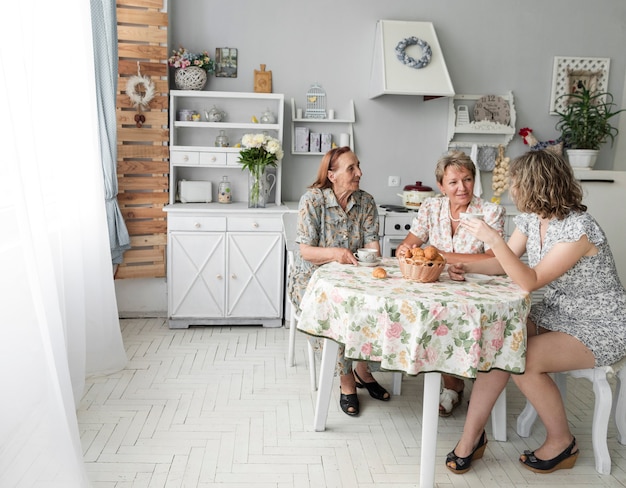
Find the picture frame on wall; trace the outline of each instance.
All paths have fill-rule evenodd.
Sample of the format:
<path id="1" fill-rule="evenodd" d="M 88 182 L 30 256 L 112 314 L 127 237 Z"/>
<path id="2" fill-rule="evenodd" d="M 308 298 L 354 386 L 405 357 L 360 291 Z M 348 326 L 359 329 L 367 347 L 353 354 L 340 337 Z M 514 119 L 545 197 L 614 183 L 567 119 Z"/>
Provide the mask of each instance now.
<path id="1" fill-rule="evenodd" d="M 238 52 L 236 48 L 223 47 L 221 48 L 216 48 L 215 63 L 215 77 L 236 78 L 237 76 Z"/>
<path id="2" fill-rule="evenodd" d="M 581 83 L 592 92 L 601 91 L 607 91 L 608 87 L 608 82 L 610 62 L 610 58 L 600 58 L 566 57 L 558 56 L 554 58 L 552 85 L 549 112 L 552 116 L 559 112 L 564 111 L 567 105 L 568 97 L 562 96 L 571 93 L 576 92 Z"/>

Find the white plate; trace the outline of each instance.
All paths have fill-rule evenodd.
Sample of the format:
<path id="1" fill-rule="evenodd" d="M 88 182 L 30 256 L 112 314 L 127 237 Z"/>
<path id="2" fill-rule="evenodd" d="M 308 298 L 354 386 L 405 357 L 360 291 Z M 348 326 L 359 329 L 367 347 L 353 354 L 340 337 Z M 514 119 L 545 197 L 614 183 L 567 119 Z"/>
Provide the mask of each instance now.
<path id="1" fill-rule="evenodd" d="M 473 282 L 486 282 L 491 281 L 493 280 L 493 276 L 481 274 L 473 273 L 465 273 L 464 276 L 466 281 Z"/>
<path id="2" fill-rule="evenodd" d="M 375 261 L 371 262 L 369 262 L 361 261 L 357 259 L 359 266 L 372 267 L 379 266 L 382 261 L 382 259 L 380 258 Z"/>

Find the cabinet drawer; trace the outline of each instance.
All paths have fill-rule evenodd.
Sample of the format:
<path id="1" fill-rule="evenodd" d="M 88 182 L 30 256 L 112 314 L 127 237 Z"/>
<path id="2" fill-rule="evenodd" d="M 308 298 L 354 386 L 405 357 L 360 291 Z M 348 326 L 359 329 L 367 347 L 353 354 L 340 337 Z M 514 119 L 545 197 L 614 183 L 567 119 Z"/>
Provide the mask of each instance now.
<path id="1" fill-rule="evenodd" d="M 227 164 L 230 165 L 236 165 L 241 166 L 241 162 L 239 160 L 239 152 L 235 153 L 228 153 L 227 156 Z"/>
<path id="2" fill-rule="evenodd" d="M 200 165 L 226 165 L 226 153 L 212 152 L 201 152 L 200 155 Z"/>
<path id="3" fill-rule="evenodd" d="M 226 217 L 194 216 L 175 216 L 169 213 L 168 218 L 168 231 L 220 231 L 222 232 L 226 230 Z"/>
<path id="4" fill-rule="evenodd" d="M 252 217 L 228 217 L 228 231 L 243 231 L 247 232 L 266 231 L 273 231 L 282 232 L 282 220 L 280 219 L 268 217 L 264 218 Z"/>
<path id="5" fill-rule="evenodd" d="M 199 165 L 199 153 L 192 151 L 172 151 L 170 155 L 171 163 L 177 165 Z"/>

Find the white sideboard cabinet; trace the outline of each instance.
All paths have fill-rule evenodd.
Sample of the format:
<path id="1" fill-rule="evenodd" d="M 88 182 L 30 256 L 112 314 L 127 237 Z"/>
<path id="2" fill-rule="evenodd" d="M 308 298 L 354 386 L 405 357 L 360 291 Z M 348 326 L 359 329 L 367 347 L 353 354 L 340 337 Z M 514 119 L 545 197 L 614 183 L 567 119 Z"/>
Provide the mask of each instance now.
<path id="1" fill-rule="evenodd" d="M 258 324 L 275 327 L 282 326 L 284 249 L 282 233 L 282 207 L 272 210 L 261 210 L 219 213 L 197 208 L 202 204 L 187 204 L 195 207 L 188 209 L 168 208 L 168 259 L 167 267 L 169 328 L 185 328 L 191 325 L 239 324 L 244 325 Z"/>
<path id="2" fill-rule="evenodd" d="M 276 183 L 265 208 L 248 208 L 247 175 L 238 162 L 239 149 L 236 145 L 245 133 L 259 133 L 265 131 L 282 142 L 284 101 L 282 94 L 187 91 L 172 91 L 170 109 L 170 202 L 165 208 L 168 225 L 167 270 L 168 314 L 170 328 L 186 328 L 192 325 L 259 325 L 277 327 L 282 325 L 284 288 L 284 246 L 282 230 L 282 214 L 288 209 L 280 203 L 281 163 L 275 169 Z M 207 203 L 181 203 L 176 196 L 177 184 L 181 179 L 212 182 L 212 201 Z M 228 176 L 233 192 L 232 203 L 218 203 L 217 188 L 223 176 Z M 207 121 L 204 112 L 215 107 L 226 114 L 221 122 Z M 215 147 L 215 140 L 222 129 L 229 139 L 231 147 Z M 181 109 L 196 112 L 200 120 L 178 120 Z M 276 115 L 275 123 L 260 123 L 263 113 L 269 110 Z"/>

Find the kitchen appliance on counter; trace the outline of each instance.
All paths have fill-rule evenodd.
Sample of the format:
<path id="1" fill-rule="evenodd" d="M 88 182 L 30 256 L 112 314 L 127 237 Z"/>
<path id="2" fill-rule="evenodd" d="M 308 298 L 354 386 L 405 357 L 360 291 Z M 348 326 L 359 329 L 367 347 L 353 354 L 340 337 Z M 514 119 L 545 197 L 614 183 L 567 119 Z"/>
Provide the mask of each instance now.
<path id="1" fill-rule="evenodd" d="M 410 209 L 402 205 L 384 204 L 378 206 L 379 215 L 384 218 L 384 224 L 380 228 L 381 239 L 380 243 L 381 247 L 381 253 L 383 257 L 395 257 L 395 253 L 397 248 L 407 235 L 413 220 L 417 216 L 418 208 Z"/>
<path id="2" fill-rule="evenodd" d="M 421 181 L 416 181 L 415 185 L 406 185 L 403 189 L 403 194 L 398 194 L 402 199 L 402 205 L 409 208 L 419 208 L 424 200 L 435 196 L 435 193 L 431 187 L 423 185 Z"/>

